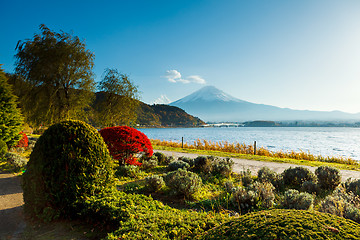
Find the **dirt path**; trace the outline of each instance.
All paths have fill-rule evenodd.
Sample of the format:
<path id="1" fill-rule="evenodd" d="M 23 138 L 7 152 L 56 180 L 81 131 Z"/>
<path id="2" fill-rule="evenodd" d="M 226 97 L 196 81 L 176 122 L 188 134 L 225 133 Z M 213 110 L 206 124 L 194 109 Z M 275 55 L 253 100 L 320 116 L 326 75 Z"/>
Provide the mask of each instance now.
<path id="1" fill-rule="evenodd" d="M 313 173 L 317 167 L 284 163 L 269 162 L 252 160 L 243 159 L 235 158 L 231 158 L 235 163 L 233 171 L 237 173 L 247 169 L 250 169 L 253 175 L 257 174 L 257 171 L 263 167 L 266 166 L 278 173 L 282 173 L 286 169 L 290 167 L 296 167 L 301 166 L 310 169 Z M 192 158 L 196 158 L 200 154 L 195 154 L 178 152 L 159 150 L 154 150 L 160 152 L 161 152 L 168 156 L 173 156 L 176 158 L 182 156 L 184 156 Z M 360 171 L 344 170 L 340 170 L 342 175 L 342 181 L 346 181 L 348 178 L 359 179 L 360 177 Z"/>
<path id="2" fill-rule="evenodd" d="M 17 239 L 16 235 L 18 235 L 24 230 L 26 225 L 24 219 L 22 205 L 24 204 L 22 190 L 19 177 L 12 174 L 4 173 L 0 173 L 0 239 Z"/>

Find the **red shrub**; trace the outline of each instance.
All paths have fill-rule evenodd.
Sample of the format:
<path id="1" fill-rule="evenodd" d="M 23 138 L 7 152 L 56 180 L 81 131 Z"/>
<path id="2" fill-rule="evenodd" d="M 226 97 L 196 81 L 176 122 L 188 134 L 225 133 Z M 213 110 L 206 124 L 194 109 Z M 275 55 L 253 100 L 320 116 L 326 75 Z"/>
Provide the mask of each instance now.
<path id="1" fill-rule="evenodd" d="M 24 148 L 28 147 L 28 139 L 27 135 L 23 132 L 18 133 L 22 135 L 22 137 L 18 143 L 15 147 L 17 148 L 21 147 Z"/>
<path id="2" fill-rule="evenodd" d="M 120 165 L 124 165 L 126 163 L 132 165 L 136 165 L 140 166 L 142 164 L 137 161 L 136 155 L 140 154 L 144 154 L 149 157 L 152 157 L 153 151 L 151 143 L 145 134 L 133 128 L 126 126 L 118 126 L 116 127 L 110 127 L 100 130 L 100 133 L 108 147 L 110 153 L 114 159 L 118 160 Z"/>

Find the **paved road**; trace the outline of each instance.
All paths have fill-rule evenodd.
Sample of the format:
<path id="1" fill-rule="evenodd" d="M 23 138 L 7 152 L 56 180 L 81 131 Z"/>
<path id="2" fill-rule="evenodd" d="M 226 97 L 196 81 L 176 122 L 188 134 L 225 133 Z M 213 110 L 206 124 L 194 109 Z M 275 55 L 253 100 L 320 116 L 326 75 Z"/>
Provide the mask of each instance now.
<path id="1" fill-rule="evenodd" d="M 235 162 L 233 171 L 238 173 L 244 170 L 250 169 L 253 175 L 257 174 L 257 171 L 263 167 L 266 166 L 278 173 L 282 173 L 286 169 L 290 167 L 296 167 L 301 166 L 310 169 L 313 173 L 317 167 L 308 166 L 285 163 L 269 162 L 253 160 L 242 159 L 236 158 L 231 159 Z M 346 170 L 340 170 L 342 175 L 342 181 L 346 181 L 348 178 L 359 179 L 360 177 L 360 171 Z M 156 151 L 161 152 L 168 156 L 173 156 L 176 158 L 182 156 L 184 156 L 192 158 L 196 158 L 199 154 L 184 153 L 178 152 L 159 150 L 153 150 Z"/>

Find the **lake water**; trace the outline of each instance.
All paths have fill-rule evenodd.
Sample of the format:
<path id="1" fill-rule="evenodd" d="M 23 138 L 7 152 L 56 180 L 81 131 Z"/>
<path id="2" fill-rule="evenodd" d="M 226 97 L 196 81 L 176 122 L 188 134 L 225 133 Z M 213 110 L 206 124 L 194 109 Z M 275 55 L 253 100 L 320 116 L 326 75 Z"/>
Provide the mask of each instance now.
<path id="1" fill-rule="evenodd" d="M 241 143 L 252 144 L 256 141 L 258 147 L 263 147 L 275 152 L 280 150 L 287 151 L 293 150 L 297 152 L 301 150 L 315 155 L 332 156 L 339 156 L 350 157 L 356 160 L 360 160 L 360 128 L 356 128 L 304 127 L 239 127 L 230 127 L 228 128 L 157 128 L 139 129 L 151 139 L 169 140 L 181 142 L 181 138 L 184 137 L 184 142 L 192 143 L 197 139 L 205 139 L 213 142 L 218 141 L 227 141 L 230 143 Z"/>

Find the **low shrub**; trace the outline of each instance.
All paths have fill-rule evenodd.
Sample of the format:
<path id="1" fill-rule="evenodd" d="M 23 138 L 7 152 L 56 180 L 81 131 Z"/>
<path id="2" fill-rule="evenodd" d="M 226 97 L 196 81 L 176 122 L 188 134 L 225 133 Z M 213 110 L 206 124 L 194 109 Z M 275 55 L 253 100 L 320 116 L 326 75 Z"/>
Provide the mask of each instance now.
<path id="1" fill-rule="evenodd" d="M 153 157 L 147 158 L 148 159 L 142 161 L 141 169 L 142 168 L 143 169 L 151 169 L 157 166 L 158 166 L 158 160 L 156 156 L 151 156 Z"/>
<path id="2" fill-rule="evenodd" d="M 190 167 L 194 167 L 195 161 L 194 159 L 187 157 L 181 156 L 183 157 L 179 157 L 178 160 L 188 163 Z"/>
<path id="3" fill-rule="evenodd" d="M 15 172 L 21 170 L 21 168 L 25 167 L 27 163 L 28 162 L 26 158 L 18 154 L 12 152 L 8 152 L 5 154 L 5 158 L 7 162 L 13 166 Z"/>
<path id="4" fill-rule="evenodd" d="M 300 189 L 302 192 L 306 192 L 312 194 L 316 194 L 320 192 L 319 186 L 318 184 L 311 181 L 305 181 L 302 185 Z"/>
<path id="5" fill-rule="evenodd" d="M 127 165 L 124 165 L 117 167 L 115 174 L 116 177 L 123 177 L 138 178 L 140 175 L 140 171 L 138 166 L 134 165 L 130 165 L 126 164 Z"/>
<path id="6" fill-rule="evenodd" d="M 336 189 L 336 188 L 341 182 L 341 174 L 339 170 L 339 169 L 333 167 L 327 166 L 319 166 L 315 171 L 315 175 L 317 176 L 317 180 L 320 188 L 324 190 L 328 190 L 332 191 Z"/>
<path id="7" fill-rule="evenodd" d="M 158 191 L 165 186 L 165 181 L 164 183 L 163 177 L 162 177 L 158 175 L 153 175 L 145 178 L 145 180 L 146 186 L 149 191 L 154 192 Z"/>
<path id="8" fill-rule="evenodd" d="M 360 179 L 352 181 L 351 180 L 346 182 L 346 190 L 349 192 L 351 192 L 358 196 L 360 196 Z"/>
<path id="9" fill-rule="evenodd" d="M 4 157 L 5 155 L 8 151 L 8 149 L 7 145 L 4 141 L 0 139 L 0 158 Z"/>
<path id="10" fill-rule="evenodd" d="M 283 172 L 282 175 L 283 182 L 285 186 L 299 190 L 305 181 L 309 181 L 316 182 L 316 176 L 308 169 L 304 167 L 296 167 L 294 168 L 290 167 Z"/>
<path id="11" fill-rule="evenodd" d="M 164 179 L 167 186 L 176 194 L 181 194 L 188 198 L 193 198 L 194 194 L 199 190 L 202 184 L 202 181 L 200 177 L 195 173 L 186 170 L 181 168 L 180 168 L 176 171 L 170 172 L 166 175 Z"/>
<path id="12" fill-rule="evenodd" d="M 270 182 L 265 182 L 259 183 L 261 182 L 256 182 L 252 185 L 252 189 L 258 194 L 260 201 L 259 207 L 263 209 L 267 209 L 273 206 L 274 204 L 275 196 L 274 192 L 275 188 Z"/>
<path id="13" fill-rule="evenodd" d="M 280 205 L 284 208 L 290 209 L 307 210 L 313 206 L 314 198 L 311 194 L 305 192 L 301 192 L 301 194 L 298 190 L 292 189 L 288 189 L 284 194 L 283 199 Z"/>
<path id="14" fill-rule="evenodd" d="M 360 223 L 360 209 L 359 211 L 360 203 L 360 198 L 351 192 L 347 192 L 343 187 L 338 187 L 333 193 L 333 194 L 328 196 L 320 203 L 319 210 L 320 212 L 324 212 L 350 219 L 359 223 Z"/>
<path id="15" fill-rule="evenodd" d="M 262 167 L 258 172 L 258 180 L 261 182 L 269 182 L 276 186 L 279 184 L 279 175 L 274 171 L 267 167 Z"/>
<path id="16" fill-rule="evenodd" d="M 211 157 L 202 156 L 198 156 L 198 157 L 194 159 L 194 171 L 202 173 L 208 174 L 212 172 L 213 165 L 212 162 L 213 158 Z"/>
<path id="17" fill-rule="evenodd" d="M 198 240 L 224 240 L 237 239 L 246 240 L 265 239 L 269 240 L 278 239 L 294 240 L 303 239 L 353 239 L 351 240 L 359 239 L 360 233 L 360 224 L 354 222 L 346 219 L 328 214 L 313 211 L 295 210 L 275 209 L 250 213 L 233 219 L 217 227 L 210 230 L 195 238 Z"/>
<path id="18" fill-rule="evenodd" d="M 157 158 L 159 166 L 160 165 L 165 165 L 169 163 L 167 163 L 167 159 L 166 155 L 160 152 L 156 152 L 152 155 L 155 156 Z"/>
<path id="19" fill-rule="evenodd" d="M 245 172 L 245 170 L 240 172 L 239 174 L 242 182 L 242 185 L 246 187 L 247 186 L 248 186 L 254 182 L 253 178 L 251 174 L 251 170 L 249 169 L 248 168 Z"/>
<path id="20" fill-rule="evenodd" d="M 190 168 L 190 165 L 188 163 L 181 160 L 177 160 L 172 162 L 168 165 L 168 170 L 171 171 L 175 171 L 179 169 L 186 169 Z"/>
<path id="21" fill-rule="evenodd" d="M 224 184 L 225 191 L 228 193 L 231 193 L 236 191 L 236 189 L 233 182 L 231 181 L 226 181 Z"/>
<path id="22" fill-rule="evenodd" d="M 225 177 L 229 177 L 232 172 L 233 168 L 234 162 L 232 159 L 228 158 L 225 158 L 214 161 L 213 165 L 213 169 L 212 173 L 215 175 L 219 175 Z"/>
<path id="23" fill-rule="evenodd" d="M 88 198 L 84 204 L 81 216 L 91 221 L 104 226 L 111 226 L 118 229 L 108 234 L 106 239 L 110 240 L 127 239 L 131 240 L 144 239 L 192 239 L 208 230 L 221 224 L 230 219 L 227 215 L 221 214 L 215 214 L 211 212 L 207 213 L 192 211 L 175 209 L 165 205 L 158 201 L 154 200 L 150 197 L 138 194 L 128 194 L 116 191 L 108 195 Z"/>
<path id="24" fill-rule="evenodd" d="M 260 200 L 259 195 L 259 194 L 252 190 L 247 189 L 243 187 L 239 187 L 235 192 L 233 192 L 231 200 L 235 207 L 237 207 L 241 214 L 246 214 L 244 213 L 250 212 L 257 208 L 257 206 Z"/>

